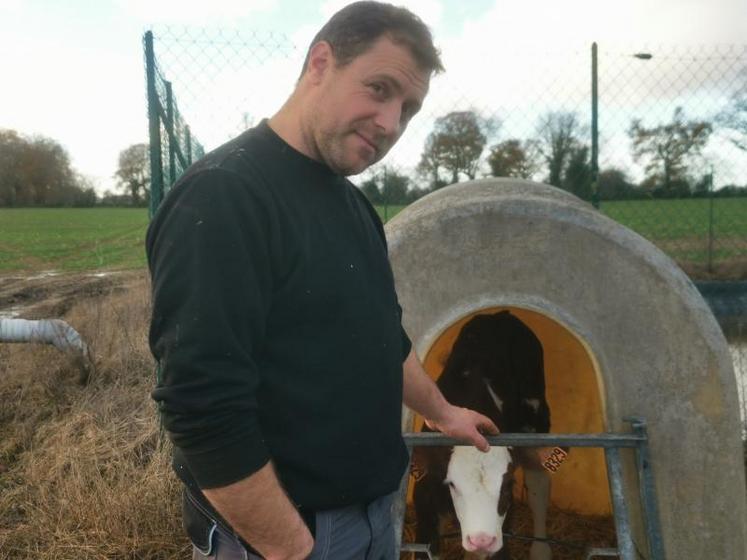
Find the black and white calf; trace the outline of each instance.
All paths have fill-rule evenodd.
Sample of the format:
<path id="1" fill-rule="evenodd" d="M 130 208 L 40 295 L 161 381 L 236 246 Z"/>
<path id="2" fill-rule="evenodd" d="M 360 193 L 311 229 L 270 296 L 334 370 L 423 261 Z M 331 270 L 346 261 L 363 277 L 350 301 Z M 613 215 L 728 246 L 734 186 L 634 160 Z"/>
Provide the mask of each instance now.
<path id="1" fill-rule="evenodd" d="M 472 447 L 458 446 L 453 448 L 416 448 L 413 454 L 414 471 L 420 474 L 414 488 L 414 502 L 417 520 L 416 542 L 430 544 L 432 552 L 437 553 L 439 544 L 439 518 L 454 511 L 460 524 L 463 549 L 483 557 L 507 558 L 502 536 L 502 528 L 510 505 L 514 482 L 513 473 L 515 465 L 523 467 L 529 505 L 532 511 L 535 537 L 546 537 L 546 514 L 549 502 L 550 482 L 549 473 L 543 470 L 537 449 L 493 447 L 485 454 Z M 473 409 L 491 418 L 502 432 L 547 433 L 550 427 L 550 412 L 545 397 L 545 384 L 542 346 L 534 333 L 514 315 L 505 311 L 490 315 L 477 315 L 465 324 L 456 340 L 437 383 L 447 400 L 456 405 Z M 530 551 L 530 560 L 547 560 L 551 557 L 549 545 L 535 540 Z"/>

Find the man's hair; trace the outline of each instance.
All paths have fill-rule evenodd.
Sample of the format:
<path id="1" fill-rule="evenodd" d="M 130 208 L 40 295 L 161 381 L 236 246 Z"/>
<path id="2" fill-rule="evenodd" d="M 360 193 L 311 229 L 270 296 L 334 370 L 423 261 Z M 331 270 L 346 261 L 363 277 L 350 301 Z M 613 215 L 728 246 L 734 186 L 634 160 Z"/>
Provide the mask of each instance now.
<path id="1" fill-rule="evenodd" d="M 430 30 L 419 17 L 405 8 L 374 1 L 359 1 L 346 6 L 332 16 L 312 40 L 303 65 L 302 75 L 307 69 L 311 47 L 321 41 L 327 41 L 332 49 L 338 68 L 346 65 L 370 48 L 376 40 L 385 35 L 397 44 L 405 46 L 409 49 L 419 67 L 433 73 L 438 73 L 444 70 L 439 51 L 434 45 Z"/>

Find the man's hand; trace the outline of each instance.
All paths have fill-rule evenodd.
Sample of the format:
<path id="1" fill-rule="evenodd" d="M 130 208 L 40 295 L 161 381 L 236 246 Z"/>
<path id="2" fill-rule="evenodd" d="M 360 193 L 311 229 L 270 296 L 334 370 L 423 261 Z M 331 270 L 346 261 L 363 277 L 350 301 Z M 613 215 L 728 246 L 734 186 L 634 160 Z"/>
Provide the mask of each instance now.
<path id="1" fill-rule="evenodd" d="M 433 430 L 437 430 L 448 436 L 469 442 L 483 452 L 487 452 L 491 447 L 482 433 L 497 435 L 500 431 L 489 418 L 472 410 L 455 406 L 448 404 L 439 417 L 425 420 L 427 426 Z"/>
<path id="2" fill-rule="evenodd" d="M 424 370 L 413 349 L 408 356 L 403 365 L 403 395 L 405 404 L 423 416 L 428 426 L 443 433 L 448 436 L 460 439 L 471 443 L 484 452 L 489 451 L 489 444 L 481 432 L 495 435 L 499 433 L 498 429 L 488 417 L 469 409 L 454 406 L 446 401 L 439 389 Z"/>
<path id="3" fill-rule="evenodd" d="M 204 494 L 214 507 L 228 522 L 237 533 L 268 560 L 303 560 L 311 554 L 314 544 L 314 540 L 303 520 L 284 492 L 276 476 L 272 465 L 268 463 L 258 471 L 244 479 L 224 487 L 203 490 Z"/>

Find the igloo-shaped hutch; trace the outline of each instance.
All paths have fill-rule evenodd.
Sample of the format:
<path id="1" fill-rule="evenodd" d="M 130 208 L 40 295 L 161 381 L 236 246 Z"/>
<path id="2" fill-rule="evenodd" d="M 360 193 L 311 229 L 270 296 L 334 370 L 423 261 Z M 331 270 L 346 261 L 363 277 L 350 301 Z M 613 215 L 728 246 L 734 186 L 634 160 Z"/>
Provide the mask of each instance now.
<path id="1" fill-rule="evenodd" d="M 514 179 L 484 179 L 446 187 L 410 205 L 386 225 L 389 251 L 406 329 L 429 374 L 436 379 L 462 325 L 474 315 L 508 309 L 528 325 L 540 339 L 545 357 L 546 383 L 554 433 L 629 432 L 625 417 L 637 416 L 646 419 L 664 550 L 668 559 L 747 559 L 747 513 L 736 382 L 727 344 L 714 317 L 691 281 L 669 258 L 649 242 L 568 193 L 546 185 Z M 611 511 L 603 450 L 575 448 L 553 482 L 551 504 L 584 514 L 603 514 Z M 636 476 L 625 476 L 623 482 L 638 550 L 646 550 Z M 414 415 L 405 408 L 403 431 L 413 431 Z M 635 472 L 632 455 L 622 450 L 627 472 Z"/>

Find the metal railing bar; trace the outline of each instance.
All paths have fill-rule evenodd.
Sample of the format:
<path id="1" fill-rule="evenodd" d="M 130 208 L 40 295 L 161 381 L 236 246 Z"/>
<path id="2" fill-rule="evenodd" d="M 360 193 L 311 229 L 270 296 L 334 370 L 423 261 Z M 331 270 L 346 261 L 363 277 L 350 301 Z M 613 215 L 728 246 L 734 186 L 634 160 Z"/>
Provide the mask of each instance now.
<path id="1" fill-rule="evenodd" d="M 613 434 L 609 433 L 597 434 L 540 434 L 505 433 L 495 436 L 485 436 L 490 445 L 503 446 L 535 447 L 542 446 L 591 447 L 608 448 L 635 448 L 645 441 L 645 436 L 638 434 Z M 447 437 L 439 433 L 424 432 L 418 433 L 403 433 L 404 440 L 408 447 L 423 446 L 443 446 L 470 445 L 460 440 Z"/>
<path id="2" fill-rule="evenodd" d="M 392 509 L 393 526 L 395 533 L 395 558 L 400 558 L 400 553 L 406 544 L 403 545 L 402 541 L 407 503 L 407 498 L 410 476 L 410 469 L 408 468 L 402 476 L 398 492 L 398 498 L 394 502 Z M 411 456 L 407 464 L 411 465 Z M 411 453 L 410 448 L 407 453 Z"/>
<path id="3" fill-rule="evenodd" d="M 434 558 L 431 553 L 429 545 L 417 544 L 411 543 L 407 543 L 402 545 L 400 552 L 404 552 L 425 553 L 429 560 L 433 560 Z"/>
<path id="4" fill-rule="evenodd" d="M 612 500 L 617 537 L 620 556 L 623 560 L 635 560 L 635 552 L 630 527 L 629 517 L 626 503 L 625 502 L 622 481 L 622 467 L 619 450 L 618 448 L 605 448 L 605 453 L 609 475 L 610 492 Z"/>
<path id="5" fill-rule="evenodd" d="M 595 557 L 619 557 L 619 552 L 617 549 L 605 548 L 592 548 L 587 551 L 585 556 L 585 560 L 589 560 Z"/>
<path id="6" fill-rule="evenodd" d="M 649 453 L 647 431 L 645 421 L 639 418 L 625 418 L 630 422 L 635 433 L 641 436 L 643 440 L 636 454 L 636 460 L 638 471 L 639 490 L 643 513 L 646 532 L 651 560 L 664 560 L 663 542 L 658 513 L 658 507 Z"/>

